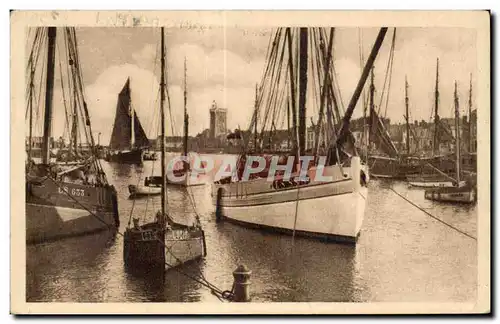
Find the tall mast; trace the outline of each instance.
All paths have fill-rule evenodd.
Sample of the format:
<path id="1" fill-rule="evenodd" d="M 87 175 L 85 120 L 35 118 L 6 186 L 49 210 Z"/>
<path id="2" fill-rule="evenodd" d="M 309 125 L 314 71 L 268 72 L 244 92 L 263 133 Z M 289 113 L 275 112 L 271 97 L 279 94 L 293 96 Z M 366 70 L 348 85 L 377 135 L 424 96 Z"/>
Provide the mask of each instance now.
<path id="1" fill-rule="evenodd" d="M 257 132 L 258 114 L 258 86 L 256 83 L 255 90 L 255 94 L 254 113 L 255 117 L 254 130 L 254 149 L 256 153 L 257 151 Z"/>
<path id="2" fill-rule="evenodd" d="M 370 112 L 369 110 L 370 116 L 370 128 L 369 126 L 370 132 L 369 137 L 373 138 L 375 137 L 373 133 L 374 129 L 373 129 L 375 125 L 373 125 L 374 121 L 374 119 L 373 121 L 375 115 L 373 112 L 375 111 L 374 100 L 375 87 L 374 84 L 374 67 L 372 67 L 371 70 L 371 79 L 369 90 L 369 100 Z"/>
<path id="3" fill-rule="evenodd" d="M 326 56 L 323 68 L 324 68 L 324 76 L 323 83 L 321 86 L 321 90 L 320 107 L 318 120 L 317 125 L 315 128 L 315 135 L 314 152 L 315 156 L 318 154 L 320 143 L 321 134 L 320 133 L 323 123 L 324 108 L 327 98 L 327 94 L 329 90 L 328 86 L 330 70 L 330 66 L 332 58 L 332 53 L 334 32 L 334 28 L 331 28 L 329 37 L 327 53 L 322 52 L 321 55 Z M 326 139 L 323 133 L 325 141 L 326 143 Z"/>
<path id="4" fill-rule="evenodd" d="M 44 125 L 42 153 L 42 164 L 49 164 L 50 160 L 50 142 L 52 122 L 53 97 L 54 75 L 56 35 L 56 27 L 48 27 L 48 43 L 47 66 L 46 85 L 45 108 Z"/>
<path id="5" fill-rule="evenodd" d="M 288 133 L 287 140 L 287 148 L 289 151 L 290 147 L 290 136 L 291 138 L 290 129 L 290 100 L 291 99 L 287 98 L 287 103 L 286 101 L 287 109 L 287 135 Z"/>
<path id="6" fill-rule="evenodd" d="M 407 153 L 409 156 L 410 152 L 410 135 L 409 116 L 409 107 L 408 88 L 408 84 L 406 76 L 405 77 L 405 99 L 406 117 L 405 115 L 406 123 L 406 147 Z"/>
<path id="7" fill-rule="evenodd" d="M 34 74 L 34 69 L 35 68 L 31 67 L 30 83 L 29 110 L 29 133 L 28 154 L 28 158 L 29 162 L 31 160 L 32 144 L 32 137 L 33 117 L 33 106 L 34 86 L 33 82 Z"/>
<path id="8" fill-rule="evenodd" d="M 161 99 L 160 103 L 161 125 L 161 174 L 162 178 L 161 197 L 161 215 L 159 219 L 160 225 L 165 225 L 165 216 L 166 212 L 165 208 L 166 200 L 166 181 L 165 158 L 165 115 L 164 111 L 165 95 L 165 58 L 164 31 L 164 27 L 161 27 L 161 74 L 160 89 Z"/>
<path id="9" fill-rule="evenodd" d="M 382 27 L 379 32 L 369 56 L 364 67 L 362 74 L 354 91 L 353 95 L 350 100 L 347 108 L 344 115 L 338 137 L 331 147 L 336 146 L 343 142 L 348 133 L 350 120 L 362 91 L 369 73 L 372 68 L 388 29 L 387 27 Z"/>
<path id="10" fill-rule="evenodd" d="M 292 47 L 293 43 L 291 32 L 291 28 L 287 27 L 286 30 L 286 35 L 288 39 L 288 48 L 289 56 L 288 54 L 289 62 L 289 67 L 288 67 L 290 75 L 290 97 L 291 101 L 289 106 L 292 111 L 292 132 L 294 147 L 294 151 L 298 159 L 299 151 L 299 144 L 297 140 L 297 117 L 296 94 L 295 81 L 294 68 L 295 70 L 293 59 L 293 51 Z"/>
<path id="11" fill-rule="evenodd" d="M 472 100 L 472 72 L 470 75 L 469 98 L 468 105 L 468 114 L 469 118 L 468 127 L 468 148 L 469 152 L 472 152 L 473 151 L 472 144 L 472 125 L 471 120 Z"/>
<path id="12" fill-rule="evenodd" d="M 77 89 L 76 82 L 75 73 L 73 73 L 73 104 L 72 125 L 71 133 L 70 148 L 70 153 L 73 149 L 75 155 L 77 155 L 77 148 L 78 150 L 77 143 L 77 129 L 78 117 L 77 112 L 78 114 L 77 103 Z"/>
<path id="13" fill-rule="evenodd" d="M 185 57 L 184 64 L 184 128 L 183 149 L 183 155 L 187 157 L 188 149 L 188 126 L 189 120 L 188 122 L 189 117 L 187 111 L 187 74 L 186 59 Z"/>
<path id="14" fill-rule="evenodd" d="M 435 100 L 434 121 L 434 144 L 433 151 L 436 156 L 439 152 L 439 127 L 438 129 L 439 119 L 438 111 L 439 103 L 439 58 L 437 58 L 436 73 L 435 95 Z"/>
<path id="15" fill-rule="evenodd" d="M 460 123 L 459 118 L 460 120 L 459 109 L 459 102 L 457 90 L 457 82 L 455 81 L 454 101 L 455 107 L 455 118 L 456 138 L 455 142 L 456 150 L 456 169 L 457 175 L 456 174 L 457 185 L 460 181 L 460 127 Z"/>
<path id="16" fill-rule="evenodd" d="M 299 104 L 298 108 L 299 116 L 299 127 L 298 131 L 299 139 L 299 156 L 304 154 L 305 149 L 306 145 L 306 107 L 307 85 L 308 59 L 308 28 L 301 27 L 299 33 Z"/>

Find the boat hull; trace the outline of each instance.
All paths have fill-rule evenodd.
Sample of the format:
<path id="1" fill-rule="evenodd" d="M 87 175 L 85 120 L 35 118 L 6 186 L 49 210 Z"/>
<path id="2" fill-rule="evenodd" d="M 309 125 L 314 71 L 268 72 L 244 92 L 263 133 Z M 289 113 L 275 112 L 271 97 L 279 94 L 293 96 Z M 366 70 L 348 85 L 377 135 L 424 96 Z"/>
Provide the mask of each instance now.
<path id="1" fill-rule="evenodd" d="M 125 264 L 128 268 L 137 270 L 144 269 L 151 271 L 155 269 L 163 269 L 168 270 L 199 259 L 205 256 L 205 239 L 203 230 L 186 227 L 168 229 L 163 231 L 158 228 L 156 224 L 148 224 L 139 230 L 133 229 L 129 229 L 125 232 L 124 243 L 124 260 Z"/>
<path id="2" fill-rule="evenodd" d="M 129 185 L 128 187 L 130 196 L 128 197 L 130 198 L 134 198 L 159 195 L 161 194 L 161 186 L 143 186 Z"/>
<path id="3" fill-rule="evenodd" d="M 344 168 L 343 172 L 351 173 L 352 169 L 357 169 L 353 173 L 358 175 L 332 182 L 318 183 L 291 188 L 278 189 L 263 189 L 265 185 L 269 188 L 269 182 L 266 183 L 266 179 L 258 179 L 247 184 L 238 182 L 224 185 L 214 185 L 214 190 L 218 196 L 213 198 L 213 202 L 222 218 L 244 225 L 283 233 L 316 238 L 323 240 L 356 243 L 364 217 L 368 191 L 367 186 L 360 183 L 359 168 L 351 167 L 351 171 Z"/>
<path id="4" fill-rule="evenodd" d="M 40 183 L 33 183 L 27 182 L 26 205 L 26 243 L 38 243 L 60 239 L 66 237 L 77 236 L 108 229 L 115 230 L 119 224 L 119 218 L 115 191 L 111 186 L 103 187 L 88 186 L 72 183 L 63 183 L 59 186 L 48 179 Z M 65 192 L 69 193 L 74 199 L 70 198 Z"/>
<path id="5" fill-rule="evenodd" d="M 435 181 L 427 180 L 429 181 L 421 180 L 412 180 L 408 182 L 410 183 L 409 184 L 414 187 L 425 188 L 449 188 L 454 186 L 454 182 L 452 181 L 441 181 L 437 180 Z"/>
<path id="6" fill-rule="evenodd" d="M 432 174 L 428 175 L 424 174 L 424 175 L 407 176 L 407 180 L 410 186 L 424 188 L 451 188 L 456 187 L 456 181 L 452 180 L 451 177 L 446 177 L 442 175 Z M 460 187 L 466 184 L 462 181 L 460 184 Z"/>
<path id="7" fill-rule="evenodd" d="M 414 174 L 418 172 L 418 163 L 410 163 L 406 161 L 393 158 L 374 156 L 370 156 L 368 159 L 368 163 L 370 166 L 370 176 L 377 178 L 389 179 L 404 180 L 408 174 L 409 175 Z"/>
<path id="8" fill-rule="evenodd" d="M 134 149 L 136 150 L 126 151 L 122 151 L 114 153 L 110 153 L 107 160 L 110 162 L 120 163 L 125 164 L 142 164 L 143 162 L 143 150 L 141 149 Z"/>

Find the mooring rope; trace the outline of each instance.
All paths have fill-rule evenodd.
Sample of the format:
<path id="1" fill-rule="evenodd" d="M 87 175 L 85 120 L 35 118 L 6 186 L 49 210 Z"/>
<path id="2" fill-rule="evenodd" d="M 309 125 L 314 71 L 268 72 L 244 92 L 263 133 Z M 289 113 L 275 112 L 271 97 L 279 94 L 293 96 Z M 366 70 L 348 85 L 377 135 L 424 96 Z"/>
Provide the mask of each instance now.
<path id="1" fill-rule="evenodd" d="M 409 203 L 423 212 L 428 216 L 432 218 L 454 230 L 474 240 L 477 240 L 477 238 L 459 229 L 435 216 L 428 212 L 424 209 L 405 197 L 392 188 L 389 189 Z"/>

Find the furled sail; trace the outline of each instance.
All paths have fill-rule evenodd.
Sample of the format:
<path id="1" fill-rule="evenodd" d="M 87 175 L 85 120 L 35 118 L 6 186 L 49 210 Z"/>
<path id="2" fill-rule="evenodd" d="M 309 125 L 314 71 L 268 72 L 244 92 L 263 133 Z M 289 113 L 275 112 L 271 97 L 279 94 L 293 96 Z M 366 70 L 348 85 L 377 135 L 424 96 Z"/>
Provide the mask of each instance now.
<path id="1" fill-rule="evenodd" d="M 131 103 L 130 79 L 128 78 L 123 88 L 118 96 L 114 125 L 110 142 L 110 148 L 114 150 L 126 150 L 131 149 L 131 144 L 132 138 L 131 133 L 132 129 L 131 118 L 131 114 L 132 110 Z M 134 147 L 149 147 L 149 141 L 146 135 L 137 115 L 134 110 Z"/>
<path id="2" fill-rule="evenodd" d="M 382 121 L 379 117 L 377 113 L 374 109 L 371 109 L 370 114 L 370 120 L 371 118 L 370 126 L 371 130 L 370 131 L 370 140 L 381 150 L 390 157 L 396 158 L 399 154 L 397 149 L 391 139 Z"/>

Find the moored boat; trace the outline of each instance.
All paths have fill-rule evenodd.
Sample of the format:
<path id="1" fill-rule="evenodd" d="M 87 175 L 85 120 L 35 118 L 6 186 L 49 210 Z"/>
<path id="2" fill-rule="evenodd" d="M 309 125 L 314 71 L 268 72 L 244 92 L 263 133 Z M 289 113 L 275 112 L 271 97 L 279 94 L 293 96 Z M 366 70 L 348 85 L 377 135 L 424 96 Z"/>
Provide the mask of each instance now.
<path id="1" fill-rule="evenodd" d="M 466 203 L 472 203 L 476 201 L 477 197 L 477 193 L 475 187 L 468 185 L 464 185 L 460 187 L 455 187 L 443 188 L 431 190 L 426 190 L 424 195 L 425 199 L 437 201 L 447 202 Z"/>
<path id="2" fill-rule="evenodd" d="M 165 77 L 165 58 L 164 27 L 161 27 L 161 76 L 160 87 L 161 143 L 161 183 L 159 187 L 161 196 L 161 210 L 156 213 L 154 221 L 139 225 L 139 218 L 133 217 L 133 227 L 128 226 L 124 235 L 124 243 L 123 256 L 126 267 L 131 270 L 146 269 L 149 273 L 158 268 L 164 271 L 204 257 L 206 255 L 205 236 L 198 217 L 192 225 L 182 224 L 171 217 L 167 212 L 166 207 L 167 201 L 165 153 L 165 114 L 164 110 L 165 96 L 167 89 Z"/>
<path id="3" fill-rule="evenodd" d="M 462 158 L 460 152 L 460 135 L 458 130 L 460 129 L 459 102 L 457 90 L 457 83 L 455 82 L 454 102 L 455 106 L 455 120 L 457 132 L 455 144 L 456 158 L 456 182 L 454 187 L 445 188 L 441 188 L 433 190 L 426 190 L 424 196 L 426 199 L 438 201 L 449 202 L 471 203 L 475 202 L 477 193 L 475 186 L 471 183 L 466 183 L 465 181 L 461 181 L 461 163 Z"/>
<path id="4" fill-rule="evenodd" d="M 194 172 L 191 168 L 191 163 L 182 159 L 180 162 L 175 165 L 173 170 L 167 171 L 167 175 L 166 184 L 187 187 L 206 185 L 209 181 L 207 175 L 201 172 Z M 189 116 L 187 112 L 187 75 L 186 58 L 184 61 L 184 119 L 183 152 L 181 157 L 185 159 L 189 159 L 188 145 L 189 123 Z"/>
<path id="5" fill-rule="evenodd" d="M 132 106 L 130 79 L 129 77 L 118 96 L 114 123 L 109 146 L 110 149 L 106 159 L 110 162 L 129 164 L 142 164 L 144 159 L 144 150 L 150 146 L 149 140 L 146 135 L 135 110 Z"/>
<path id="6" fill-rule="evenodd" d="M 218 194 L 213 196 L 213 204 L 219 207 L 223 218 L 246 226 L 290 234 L 294 233 L 299 236 L 314 237 L 322 240 L 352 243 L 356 241 L 363 222 L 368 194 L 366 179 L 367 174 L 362 165 L 359 157 L 352 157 L 350 167 L 329 166 L 324 169 L 324 175 L 333 177 L 334 181 L 324 182 L 313 182 L 302 184 L 293 176 L 290 181 L 275 180 L 271 186 L 266 177 L 242 182 L 234 182 L 226 184 L 215 183 L 212 190 Z"/>
<path id="7" fill-rule="evenodd" d="M 69 57 L 60 57 L 60 67 L 67 63 L 70 75 L 64 76 L 61 70 L 61 84 L 67 83 L 73 95 L 72 105 L 65 112 L 71 111 L 72 119 L 72 137 L 69 150 L 75 153 L 77 148 L 83 146 L 75 141 L 83 136 L 90 142 L 84 143 L 89 149 L 87 158 L 74 161 L 55 161 L 51 160 L 50 140 L 53 129 L 53 100 L 55 73 L 55 61 L 57 37 L 57 27 L 36 28 L 35 36 L 29 63 L 29 88 L 28 97 L 29 119 L 29 144 L 26 165 L 26 243 L 44 242 L 71 236 L 76 236 L 107 229 L 115 230 L 119 225 L 117 197 L 115 188 L 108 183 L 106 176 L 95 154 L 95 147 L 87 105 L 82 90 L 82 83 L 75 29 L 71 28 L 61 29 L 60 43 L 70 47 Z M 33 97 L 42 95 L 43 91 L 45 99 L 41 155 L 41 161 L 37 164 L 31 153 L 34 108 Z M 45 42 L 47 43 L 47 66 L 36 70 L 34 57 L 41 54 L 35 51 L 41 51 Z M 45 87 L 39 85 L 40 93 L 36 94 L 35 82 L 40 73 L 45 73 Z"/>
<path id="8" fill-rule="evenodd" d="M 246 146 L 241 153 L 233 176 L 216 180 L 212 187 L 213 201 L 218 219 L 226 219 L 247 226 L 299 236 L 315 237 L 322 240 L 355 243 L 362 227 L 368 192 L 367 185 L 369 178 L 367 167 L 362 164 L 354 146 L 353 137 L 349 129 L 350 119 L 388 28 L 381 28 L 356 88 L 343 117 L 337 109 L 333 85 L 333 66 L 330 62 L 333 39 L 333 27 L 328 38 L 323 29 L 305 28 L 281 28 L 276 33 L 269 52 L 268 65 L 259 88 L 270 92 L 260 91 L 255 104 L 255 110 L 249 129 L 254 129 L 254 155 L 247 153 Z M 261 147 L 258 140 L 257 124 L 260 106 L 265 104 L 261 128 L 270 127 L 270 135 L 276 130 L 276 120 L 266 121 L 266 117 L 280 112 L 268 112 L 275 107 L 285 107 L 286 112 L 281 112 L 294 125 L 289 129 L 294 149 L 283 158 L 296 158 L 291 161 L 294 167 L 290 177 L 285 174 L 276 175 L 268 160 L 261 171 L 249 178 L 244 175 L 246 169 L 255 167 L 245 162 L 265 157 L 259 151 Z M 325 164 L 314 158 L 306 165 L 302 159 L 306 150 L 305 130 L 307 85 L 308 77 L 312 78 L 324 71 L 321 80 L 316 80 L 321 92 L 320 110 L 315 135 L 316 140 L 311 151 L 319 158 L 321 130 L 331 130 L 324 140 L 326 149 Z M 273 94 L 288 77 L 290 82 L 287 90 L 289 97 L 282 102 L 272 102 L 281 96 Z M 287 49 L 288 62 L 286 68 L 280 65 L 274 66 L 275 57 L 280 51 Z M 308 59 L 322 56 L 317 75 L 313 69 L 308 76 Z M 325 46 L 314 47 L 315 35 L 321 35 Z M 317 173 L 330 178 L 326 180 L 316 178 Z M 292 49 L 295 45 L 299 48 L 298 57 Z M 299 170 L 307 172 L 304 180 Z M 328 119 L 323 120 L 324 109 Z M 287 62 L 282 56 L 281 62 Z M 303 161 L 297 162 L 298 156 Z"/>
<path id="9" fill-rule="evenodd" d="M 434 188 L 443 187 L 448 188 L 457 187 L 457 181 L 449 176 L 436 173 L 427 174 L 422 174 L 407 175 L 407 180 L 410 186 L 414 187 L 427 188 Z M 465 185 L 465 181 L 460 181 L 459 186 Z"/>

